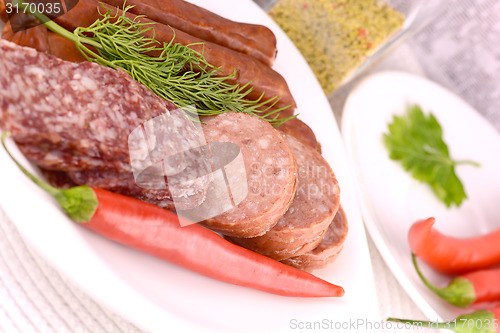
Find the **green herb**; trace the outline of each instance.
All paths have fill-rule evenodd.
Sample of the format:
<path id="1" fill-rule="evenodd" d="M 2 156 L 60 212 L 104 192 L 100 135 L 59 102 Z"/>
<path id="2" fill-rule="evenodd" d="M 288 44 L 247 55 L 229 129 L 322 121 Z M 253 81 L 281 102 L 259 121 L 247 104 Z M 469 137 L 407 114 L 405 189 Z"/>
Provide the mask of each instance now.
<path id="1" fill-rule="evenodd" d="M 163 44 L 152 38 L 145 37 L 154 27 L 155 23 L 142 23 L 137 19 L 145 16 L 139 15 L 132 20 L 124 15 L 132 6 L 124 7 L 121 15 L 108 9 L 105 13 L 100 13 L 102 17 L 87 28 L 79 27 L 72 33 L 55 23 L 42 14 L 35 11 L 20 0 L 12 0 L 21 8 L 31 13 L 50 30 L 74 42 L 77 48 L 89 60 L 114 69 L 121 68 L 160 97 L 170 101 L 189 112 L 195 112 L 202 116 L 213 115 L 232 111 L 252 114 L 277 126 L 292 118 L 278 118 L 278 113 L 288 107 L 271 110 L 279 100 L 277 96 L 265 101 L 262 94 L 258 100 L 246 100 L 247 95 L 251 92 L 250 82 L 243 86 L 227 83 L 236 77 L 236 71 L 228 76 L 219 76 L 220 69 L 209 64 L 202 54 L 190 48 L 193 44 L 185 46 L 172 41 Z M 151 56 L 151 52 L 161 54 L 157 57 Z M 92 51 L 88 46 L 92 46 L 97 52 Z"/>
<path id="2" fill-rule="evenodd" d="M 389 133 L 384 133 L 384 142 L 390 153 L 390 159 L 400 161 L 405 170 L 409 171 L 415 179 L 429 184 L 437 197 L 449 207 L 454 204 L 458 207 L 467 196 L 463 186 L 455 171 L 455 166 L 461 164 L 480 165 L 471 161 L 455 161 L 450 157 L 447 145 L 442 138 L 442 128 L 432 113 L 426 117 L 418 105 L 409 106 L 404 116 L 394 116 L 392 121 L 389 125 Z"/>

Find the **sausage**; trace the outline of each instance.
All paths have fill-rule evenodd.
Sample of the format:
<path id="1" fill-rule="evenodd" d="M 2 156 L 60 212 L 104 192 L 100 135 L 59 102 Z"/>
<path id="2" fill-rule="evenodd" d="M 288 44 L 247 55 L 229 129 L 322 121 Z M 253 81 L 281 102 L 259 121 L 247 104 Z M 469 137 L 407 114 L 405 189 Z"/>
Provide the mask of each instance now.
<path id="1" fill-rule="evenodd" d="M 6 23 L 1 36 L 4 39 L 15 43 L 21 46 L 25 46 L 34 48 L 40 52 L 46 52 L 66 61 L 77 62 L 82 62 L 87 60 L 77 49 L 73 42 L 57 34 L 50 31 L 43 25 L 36 25 L 37 21 L 31 15 L 21 13 L 13 15 L 12 19 L 17 21 L 15 24 L 19 26 L 27 27 L 34 24 L 35 26 L 21 31 L 13 32 L 10 21 Z"/>
<path id="2" fill-rule="evenodd" d="M 134 6 L 129 12 L 137 15 L 141 14 L 156 22 L 173 27 L 200 39 L 208 41 L 250 56 L 269 66 L 273 64 L 276 54 L 276 38 L 273 32 L 265 26 L 231 21 L 205 9 L 182 0 L 104 0 L 104 2 L 119 8 L 123 8 L 124 4 Z"/>
<path id="3" fill-rule="evenodd" d="M 28 14 L 19 13 L 17 14 L 13 14 L 10 20 L 4 26 L 1 37 L 3 39 L 11 41 L 21 46 L 31 47 L 41 52 L 49 52 L 48 32 L 46 27 L 42 25 L 35 25 L 39 23 L 34 17 Z M 23 30 L 14 33 L 11 24 L 15 24 L 27 27 L 32 26 L 34 27 Z"/>
<path id="4" fill-rule="evenodd" d="M 78 185 L 68 176 L 66 172 L 62 171 L 55 171 L 42 168 L 39 168 L 41 173 L 44 178 L 51 186 L 62 189 L 68 189 L 74 187 Z"/>
<path id="5" fill-rule="evenodd" d="M 288 108 L 280 112 L 281 116 L 286 117 L 293 115 L 296 105 L 286 82 L 280 74 L 251 57 L 213 43 L 207 42 L 162 24 L 155 24 L 155 38 L 161 42 L 170 42 L 175 32 L 176 42 L 185 45 L 203 43 L 203 45 L 192 45 L 191 47 L 199 52 L 203 52 L 207 61 L 216 67 L 221 67 L 222 71 L 216 71 L 222 76 L 232 75 L 236 70 L 237 76 L 229 83 L 243 85 L 251 83 L 252 91 L 246 96 L 251 100 L 257 100 L 263 94 L 264 100 L 278 97 L 280 99 L 272 109 L 287 107 Z M 97 9 L 100 3 L 95 0 L 80 0 L 74 9 L 55 19 L 56 23 L 71 31 L 80 26 L 88 26 L 101 17 Z M 64 41 L 59 37 L 53 37 L 50 32 L 50 41 L 54 43 L 50 48 L 51 52 L 65 60 L 85 61 L 84 57 L 67 40 L 62 44 L 57 43 Z M 154 22 L 145 18 L 139 18 L 143 22 Z M 134 18 L 134 14 L 126 13 L 130 18 Z M 109 9 L 117 9 L 109 6 L 102 5 Z M 153 37 L 152 31 L 148 37 Z"/>
<path id="6" fill-rule="evenodd" d="M 252 91 L 246 96 L 251 100 L 257 100 L 263 94 L 264 100 L 278 97 L 279 99 L 274 108 L 289 107 L 280 113 L 284 118 L 293 115 L 296 105 L 286 82 L 280 74 L 253 58 L 216 44 L 199 39 L 181 31 L 162 24 L 158 23 L 154 25 L 154 31 L 148 31 L 147 37 L 153 37 L 160 42 L 168 43 L 175 37 L 174 41 L 183 45 L 187 45 L 191 48 L 203 54 L 208 63 L 222 70 L 216 72 L 222 76 L 232 75 L 236 71 L 237 77 L 229 83 L 243 85 L 251 83 Z M 71 31 L 80 26 L 86 27 L 101 17 L 98 11 L 99 3 L 95 0 L 80 0 L 74 9 L 59 17 L 54 20 L 58 24 Z M 136 18 L 142 23 L 152 23 L 155 22 L 145 18 Z M 120 15 L 121 10 L 102 4 L 106 9 L 117 10 Z M 127 13 L 128 17 L 135 18 L 133 14 Z"/>
<path id="7" fill-rule="evenodd" d="M 340 194 L 338 182 L 332 170 L 328 164 L 315 149 L 307 146 L 290 135 L 284 134 L 285 142 L 291 150 L 298 166 L 298 173 L 297 190 L 291 206 L 274 227 L 262 236 L 251 238 L 242 238 L 228 237 L 229 240 L 239 245 L 277 260 L 281 260 L 306 253 L 315 248 L 321 241 L 328 227 L 335 215 L 339 207 Z"/>
<path id="8" fill-rule="evenodd" d="M 276 128 L 282 131 L 287 134 L 291 135 L 300 141 L 314 149 L 319 150 L 318 142 L 314 133 L 310 127 L 306 124 L 297 118 L 292 119 L 288 120 L 284 123 Z"/>
<path id="9" fill-rule="evenodd" d="M 1 1 L 0 2 L 0 20 L 4 22 L 7 22 L 8 20 L 8 15 L 6 10 L 6 6 L 5 5 L 4 0 L 3 0 Z"/>
<path id="10" fill-rule="evenodd" d="M 73 42 L 53 32 L 49 31 L 48 32 L 49 53 L 63 60 L 78 63 L 83 62 L 88 60 L 82 55 Z"/>
<path id="11" fill-rule="evenodd" d="M 51 170 L 68 172 L 69 176 L 77 172 L 101 173 L 104 169 L 117 177 L 126 175 L 131 179 L 132 167 L 132 152 L 143 151 L 143 147 L 130 141 L 130 134 L 141 125 L 145 130 L 149 120 L 160 116 L 172 119 L 173 128 L 163 128 L 163 132 L 154 132 L 158 139 L 148 136 L 147 154 L 142 159 L 134 159 L 134 165 L 146 169 L 154 154 L 176 154 L 201 136 L 195 126 L 182 111 L 177 110 L 173 104 L 158 97 L 123 71 L 108 68 L 89 62 L 78 64 L 63 61 L 45 53 L 41 53 L 31 48 L 25 48 L 4 40 L 0 40 L 0 69 L 0 128 L 11 132 L 13 138 L 30 160 L 39 166 Z M 171 191 L 167 188 L 158 188 L 156 193 L 166 199 L 175 200 L 177 194 L 181 201 L 189 197 L 188 204 L 198 206 L 204 199 L 204 194 L 210 181 L 210 177 L 202 177 L 192 182 L 193 189 L 178 188 L 179 193 Z M 149 193 L 150 188 L 139 188 L 141 195 Z M 111 184 L 113 179 L 106 179 Z"/>
<path id="12" fill-rule="evenodd" d="M 276 224 L 279 219 L 288 209 L 295 194 L 297 174 L 296 164 L 292 154 L 281 134 L 265 121 L 257 117 L 241 113 L 229 112 L 220 115 L 201 118 L 205 125 L 202 125 L 207 142 L 230 142 L 236 144 L 240 147 L 246 171 L 248 193 L 244 199 L 235 207 L 219 215 L 205 220 L 203 224 L 211 229 L 226 235 L 241 237 L 254 237 L 263 234 Z M 239 188 L 245 184 L 238 184 Z"/>
<path id="13" fill-rule="evenodd" d="M 344 211 L 341 206 L 340 206 L 338 211 L 329 227 L 328 228 L 322 240 L 316 248 L 309 252 L 301 255 L 282 260 L 280 261 L 283 263 L 306 271 L 310 271 L 324 267 L 334 261 L 343 249 L 343 246 L 348 233 L 348 222 Z"/>

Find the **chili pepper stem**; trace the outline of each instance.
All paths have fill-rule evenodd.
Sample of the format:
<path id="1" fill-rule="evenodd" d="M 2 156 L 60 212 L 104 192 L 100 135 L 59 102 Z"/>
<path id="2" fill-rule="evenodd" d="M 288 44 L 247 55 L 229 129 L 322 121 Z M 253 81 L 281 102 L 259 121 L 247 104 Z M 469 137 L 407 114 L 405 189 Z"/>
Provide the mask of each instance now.
<path id="1" fill-rule="evenodd" d="M 68 189 L 59 189 L 52 186 L 33 175 L 16 160 L 7 147 L 5 140 L 11 134 L 8 132 L 3 132 L 1 136 L 1 143 L 8 155 L 23 173 L 38 186 L 49 194 L 54 197 L 71 219 L 77 222 L 89 222 L 97 209 L 98 205 L 98 201 L 93 189 L 88 186 L 79 186 Z"/>
<path id="2" fill-rule="evenodd" d="M 425 278 L 418 266 L 415 254 L 412 252 L 412 261 L 417 273 L 424 284 L 432 291 L 440 297 L 455 306 L 465 308 L 472 304 L 476 300 L 476 296 L 474 288 L 471 282 L 466 279 L 461 277 L 457 277 L 452 280 L 448 286 L 444 288 L 440 288 L 433 285 Z"/>
<path id="3" fill-rule="evenodd" d="M 447 329 L 459 333 L 496 333 L 496 321 L 494 313 L 489 310 L 484 309 L 459 316 L 455 319 L 444 322 L 438 322 L 402 319 L 389 317 L 385 320 L 389 322 L 395 322 L 411 324 L 416 326 L 437 329 Z"/>

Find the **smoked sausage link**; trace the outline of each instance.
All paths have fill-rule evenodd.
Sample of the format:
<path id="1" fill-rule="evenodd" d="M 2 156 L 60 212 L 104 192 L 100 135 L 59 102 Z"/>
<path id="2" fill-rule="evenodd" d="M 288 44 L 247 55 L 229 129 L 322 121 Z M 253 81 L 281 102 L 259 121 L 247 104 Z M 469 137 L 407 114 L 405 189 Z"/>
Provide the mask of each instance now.
<path id="1" fill-rule="evenodd" d="M 185 45 L 197 44 L 189 46 L 197 51 L 203 53 L 208 63 L 222 70 L 217 72 L 221 77 L 236 73 L 236 77 L 229 82 L 233 84 L 241 85 L 250 84 L 251 92 L 246 96 L 251 100 L 257 100 L 263 95 L 264 100 L 275 98 L 281 98 L 272 109 L 288 107 L 280 113 L 281 118 L 293 115 L 296 105 L 286 82 L 281 75 L 269 67 L 252 57 L 214 43 L 208 42 L 166 25 L 158 23 L 154 25 L 155 31 L 154 38 L 162 43 L 171 41 L 175 33 L 175 42 Z M 76 48 L 69 41 L 50 32 L 47 33 L 46 28 L 38 26 L 34 29 L 27 29 L 26 35 L 22 34 L 3 38 L 14 42 L 19 45 L 32 47 L 43 52 L 48 52 L 64 60 L 82 63 L 85 59 Z M 99 6 L 102 13 L 103 8 L 117 11 L 116 7 L 103 4 L 95 0 L 80 0 L 74 8 L 53 21 L 71 31 L 79 27 L 87 27 L 102 17 L 99 13 Z M 155 22 L 145 18 L 139 18 L 143 22 L 153 23 Z M 39 45 L 40 38 L 45 38 L 45 46 Z M 127 13 L 129 18 L 135 18 L 135 14 Z M 153 37 L 152 30 L 147 37 Z"/>
<path id="2" fill-rule="evenodd" d="M 250 83 L 252 90 L 247 96 L 249 100 L 255 100 L 262 96 L 266 100 L 277 97 L 281 99 L 276 103 L 275 108 L 290 106 L 279 114 L 284 118 L 293 115 L 296 105 L 285 79 L 277 72 L 252 57 L 213 43 L 205 41 L 166 25 L 158 23 L 154 25 L 154 38 L 162 43 L 169 43 L 175 35 L 175 42 L 188 46 L 197 51 L 203 53 L 208 63 L 222 70 L 217 72 L 222 76 L 232 75 L 235 71 L 238 76 L 229 83 L 244 85 Z M 99 7 L 117 11 L 121 15 L 122 11 L 94 0 L 80 0 L 72 10 L 54 20 L 58 24 L 71 31 L 80 26 L 86 27 L 102 17 L 99 13 Z M 153 23 L 155 22 L 143 17 L 137 20 L 146 23 Z M 135 15 L 127 13 L 128 18 L 135 19 Z M 153 37 L 153 31 L 149 31 L 147 37 Z"/>
<path id="3" fill-rule="evenodd" d="M 0 0 L 0 20 L 4 21 L 2 22 L 7 22 L 8 18 L 5 5 L 4 0 Z"/>
<path id="4" fill-rule="evenodd" d="M 279 130 L 294 137 L 303 143 L 317 150 L 319 149 L 318 142 L 314 133 L 310 127 L 302 121 L 297 118 L 292 118 L 276 128 Z"/>
<path id="5" fill-rule="evenodd" d="M 48 31 L 46 27 L 42 25 L 37 25 L 29 29 L 13 32 L 11 22 L 16 22 L 15 24 L 19 26 L 30 26 L 34 24 L 34 18 L 30 15 L 22 13 L 12 15 L 10 20 L 5 24 L 1 37 L 4 39 L 22 46 L 32 47 L 40 52 L 49 52 Z"/>
<path id="6" fill-rule="evenodd" d="M 141 14 L 156 22 L 170 26 L 196 37 L 231 49 L 250 56 L 269 66 L 273 64 L 276 53 L 276 38 L 273 32 L 265 26 L 231 21 L 205 9 L 182 0 L 104 0 L 104 2 L 119 8 L 123 8 L 124 4 L 135 6 L 129 11 L 137 15 Z"/>
<path id="7" fill-rule="evenodd" d="M 3 30 L 1 37 L 6 40 L 13 42 L 21 46 L 31 47 L 40 52 L 45 52 L 53 55 L 63 60 L 74 62 L 82 62 L 87 60 L 77 49 L 73 42 L 57 34 L 50 31 L 43 25 L 38 25 L 34 27 L 16 32 L 13 32 L 10 22 L 7 22 Z M 29 24 L 28 20 L 29 20 L 33 17 L 25 14 L 25 24 Z"/>

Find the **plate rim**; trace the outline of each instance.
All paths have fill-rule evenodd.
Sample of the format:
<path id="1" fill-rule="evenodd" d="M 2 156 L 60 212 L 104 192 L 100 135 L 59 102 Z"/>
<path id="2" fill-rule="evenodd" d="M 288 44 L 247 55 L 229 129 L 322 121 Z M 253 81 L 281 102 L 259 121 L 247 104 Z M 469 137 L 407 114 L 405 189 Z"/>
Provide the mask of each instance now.
<path id="1" fill-rule="evenodd" d="M 377 249 L 380 253 L 383 259 L 398 282 L 424 314 L 429 318 L 435 318 L 440 321 L 445 320 L 427 301 L 425 296 L 420 293 L 399 264 L 389 248 L 382 235 L 382 231 L 377 227 L 378 223 L 371 207 L 371 201 L 367 203 L 367 195 L 363 194 L 364 190 L 358 175 L 358 169 L 361 167 L 356 163 L 355 152 L 356 145 L 353 143 L 354 137 L 352 125 L 354 124 L 354 108 L 350 106 L 357 97 L 359 91 L 364 85 L 383 78 L 390 78 L 395 80 L 399 77 L 409 81 L 417 82 L 423 84 L 439 89 L 440 93 L 445 93 L 452 97 L 468 109 L 473 111 L 476 118 L 485 126 L 496 133 L 500 143 L 500 134 L 492 124 L 479 112 L 460 96 L 451 91 L 445 87 L 423 76 L 399 70 L 385 70 L 371 74 L 364 78 L 350 91 L 344 104 L 341 122 L 341 131 L 349 161 L 350 166 L 354 169 L 353 176 L 357 193 L 358 202 L 362 213 L 364 224 Z"/>

